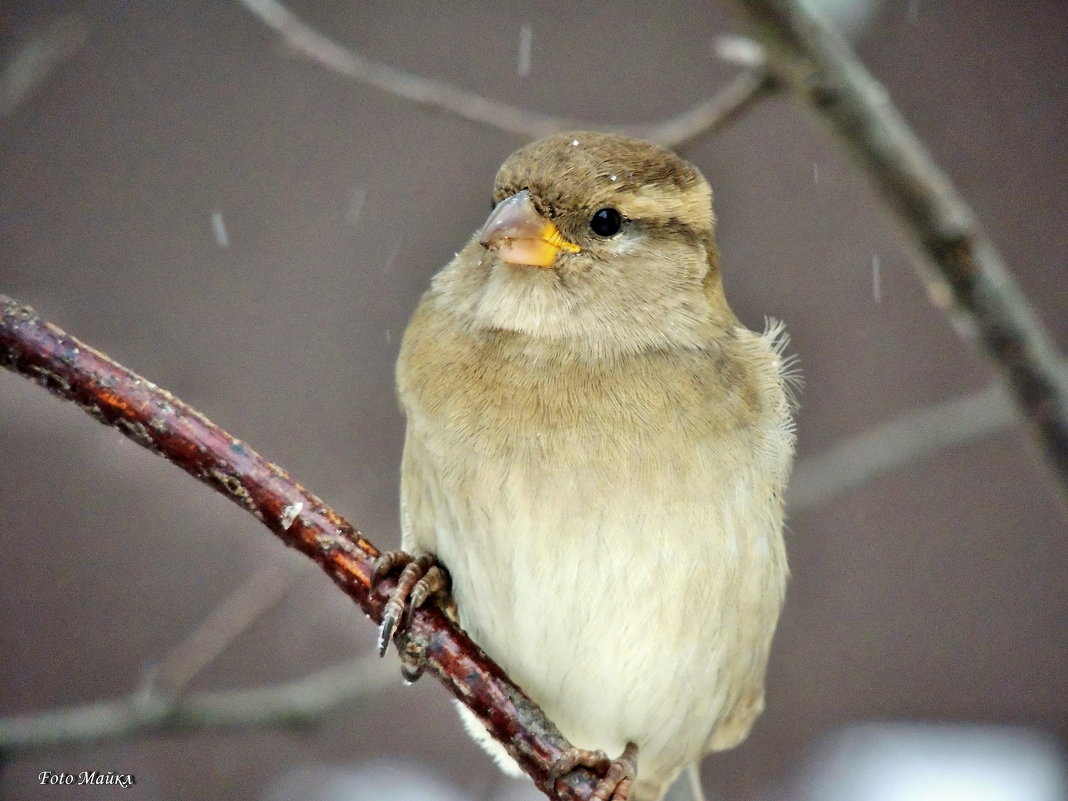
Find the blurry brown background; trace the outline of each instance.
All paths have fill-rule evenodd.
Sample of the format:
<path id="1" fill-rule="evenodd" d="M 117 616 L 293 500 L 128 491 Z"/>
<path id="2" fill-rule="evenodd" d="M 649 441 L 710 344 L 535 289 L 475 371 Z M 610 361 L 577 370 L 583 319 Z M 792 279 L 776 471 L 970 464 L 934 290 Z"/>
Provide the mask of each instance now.
<path id="1" fill-rule="evenodd" d="M 392 392 L 392 366 L 403 327 L 428 279 L 484 220 L 494 168 L 522 139 L 418 107 L 296 58 L 238 2 L 51 2 L 7 0 L 0 5 L 0 55 L 54 65 L 38 85 L 5 96 L 0 115 L 0 289 L 174 393 L 290 471 L 384 547 L 398 542 L 396 501 L 402 422 Z M 922 459 L 790 518 L 789 545 L 794 575 L 769 677 L 768 710 L 746 745 L 704 762 L 705 785 L 729 801 L 788 798 L 806 754 L 835 725 L 872 718 L 1022 724 L 1068 738 L 1068 526 L 1048 475 L 1018 427 Z M 263 563 L 278 561 L 293 579 L 291 590 L 194 681 L 193 689 L 250 686 L 293 677 L 368 649 L 375 631 L 323 575 L 226 500 L 21 378 L 0 373 L 0 710 L 11 715 L 132 693 L 153 666 Z M 766 101 L 727 130 L 683 149 L 714 185 L 728 296 L 751 328 L 767 315 L 786 320 L 806 379 L 798 425 L 802 460 L 898 415 L 989 386 L 992 370 L 924 295 L 910 245 L 868 183 L 809 111 L 786 97 Z M 1062 349 L 1068 344 L 1066 104 L 1068 7 L 1063 1 L 892 0 L 882 5 L 857 43 L 860 53 L 975 208 Z M 650 121 L 671 115 L 710 94 L 737 70 L 713 56 L 711 42 L 738 27 L 717 4 L 301 2 L 290 7 L 322 32 L 376 59 L 530 109 L 601 123 Z M 296 767 L 352 767 L 386 756 L 420 765 L 470 799 L 531 797 L 504 780 L 461 732 L 446 696 L 431 679 L 407 689 L 397 687 L 302 732 L 278 731 L 151 738 L 18 758 L 0 768 L 0 795 L 7 798 L 255 799 Z M 35 776 L 43 770 L 134 772 L 132 789 L 42 788 Z M 516 70 L 521 26 L 532 30 L 531 73 Z"/>

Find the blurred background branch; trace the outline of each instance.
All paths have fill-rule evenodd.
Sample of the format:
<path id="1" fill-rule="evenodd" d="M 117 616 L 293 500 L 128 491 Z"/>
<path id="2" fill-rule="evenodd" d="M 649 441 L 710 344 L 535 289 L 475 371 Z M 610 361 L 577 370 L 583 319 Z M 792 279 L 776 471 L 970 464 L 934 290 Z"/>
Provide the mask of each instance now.
<path id="1" fill-rule="evenodd" d="M 86 27 L 82 18 L 72 13 L 58 17 L 19 45 L 13 54 L 0 65 L 0 118 L 8 116 L 22 103 L 30 99 L 48 77 L 63 63 L 73 57 L 84 44 L 86 36 Z"/>
<path id="2" fill-rule="evenodd" d="M 689 109 L 659 123 L 642 125 L 613 125 L 560 118 L 511 106 L 449 84 L 379 63 L 341 45 L 305 23 L 278 0 L 238 0 L 265 24 L 280 34 L 287 46 L 297 53 L 330 70 L 405 100 L 529 139 L 567 130 L 605 130 L 653 140 L 670 147 L 677 147 L 698 137 L 719 130 L 771 90 L 772 83 L 761 63 L 752 64 L 718 93 Z"/>
<path id="3" fill-rule="evenodd" d="M 290 561 L 279 558 L 263 566 L 253 573 L 221 603 L 183 640 L 147 671 L 142 694 L 148 696 L 156 695 L 171 698 L 179 696 L 205 668 L 271 607 L 282 599 L 292 586 L 294 575 Z M 0 751 L 4 748 L 0 737 Z"/>
<path id="4" fill-rule="evenodd" d="M 789 508 L 796 511 L 811 509 L 832 501 L 849 491 L 862 486 L 884 474 L 914 464 L 922 458 L 1011 427 L 1018 419 L 1005 388 L 999 383 L 980 391 L 917 409 L 831 446 L 824 452 L 801 459 L 796 466 L 787 494 Z"/>
<path id="5" fill-rule="evenodd" d="M 187 732 L 311 726 L 322 722 L 328 715 L 365 708 L 372 698 L 399 681 L 396 661 L 380 659 L 376 652 L 307 674 L 297 680 L 261 687 L 196 692 L 177 697 L 140 689 L 129 696 L 62 709 L 0 718 L 0 753 L 9 758 L 43 750 L 81 748 L 103 742 Z"/>
<path id="6" fill-rule="evenodd" d="M 1032 309 L 1004 261 L 975 218 L 975 214 L 892 103 L 887 92 L 855 56 L 845 39 L 811 5 L 794 0 L 731 0 L 751 22 L 754 37 L 764 46 L 772 76 L 807 101 L 835 129 L 876 183 L 934 269 L 923 273 L 931 299 L 955 316 L 969 336 L 977 335 L 991 361 L 1014 396 L 1021 418 L 1026 421 L 1058 479 L 1063 499 L 1068 500 L 1068 368 L 1049 334 Z"/>

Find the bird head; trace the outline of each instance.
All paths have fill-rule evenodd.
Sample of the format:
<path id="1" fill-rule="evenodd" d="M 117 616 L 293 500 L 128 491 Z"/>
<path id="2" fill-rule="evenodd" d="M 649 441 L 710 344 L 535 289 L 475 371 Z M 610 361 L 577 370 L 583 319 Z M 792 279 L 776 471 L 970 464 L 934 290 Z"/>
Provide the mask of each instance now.
<path id="1" fill-rule="evenodd" d="M 498 170 L 493 191 L 494 208 L 478 234 L 434 283 L 468 314 L 474 327 L 520 332 L 535 338 L 579 342 L 598 354 L 683 346 L 701 347 L 733 321 L 722 294 L 717 261 L 710 187 L 698 170 L 668 150 L 644 141 L 612 134 L 573 132 L 538 140 L 514 152 Z"/>

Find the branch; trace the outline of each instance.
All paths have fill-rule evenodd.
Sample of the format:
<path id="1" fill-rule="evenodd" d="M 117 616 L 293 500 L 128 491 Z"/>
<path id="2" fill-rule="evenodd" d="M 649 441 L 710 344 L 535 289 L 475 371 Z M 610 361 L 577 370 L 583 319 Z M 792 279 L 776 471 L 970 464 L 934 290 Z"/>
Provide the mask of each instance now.
<path id="1" fill-rule="evenodd" d="M 356 703 L 396 683 L 396 667 L 378 658 L 377 653 L 321 670 L 290 682 L 250 689 L 203 692 L 177 699 L 157 693 L 137 692 L 128 697 L 59 710 L 0 718 L 0 754 L 14 755 L 58 747 L 74 747 L 150 734 L 175 733 L 208 729 L 229 730 L 246 730 L 254 727 L 311 726 L 338 708 Z"/>
<path id="2" fill-rule="evenodd" d="M 760 100 L 771 94 L 776 89 L 776 83 L 763 66 L 748 67 L 710 98 L 683 112 L 660 123 L 646 126 L 633 126 L 614 129 L 615 132 L 655 142 L 672 149 L 677 149 L 705 135 L 718 132 L 745 113 Z"/>
<path id="3" fill-rule="evenodd" d="M 259 569 L 218 606 L 181 642 L 175 646 L 146 673 L 146 690 L 176 697 L 243 632 L 287 593 L 292 585 L 294 573 L 278 560 Z"/>
<path id="4" fill-rule="evenodd" d="M 253 514 L 287 544 L 314 560 L 374 621 L 380 622 L 384 604 L 396 583 L 389 580 L 372 589 L 369 578 L 379 550 L 342 518 L 276 466 L 169 393 L 133 373 L 39 317 L 34 310 L 0 294 L 0 365 L 30 378 L 60 398 L 73 401 L 97 420 L 117 428 L 131 440 L 167 459 Z M 586 768 L 572 771 L 550 787 L 550 770 L 571 746 L 537 706 L 437 607 L 418 609 L 406 631 L 396 637 L 400 652 L 437 676 L 447 689 L 476 715 L 544 793 L 562 800 L 589 799 L 598 777 Z"/>
<path id="5" fill-rule="evenodd" d="M 403 99 L 496 129 L 530 138 L 536 138 L 567 130 L 595 129 L 645 138 L 675 148 L 704 134 L 719 130 L 768 93 L 772 87 L 766 71 L 760 66 L 752 67 L 738 76 L 717 95 L 676 116 L 656 125 L 608 126 L 537 113 L 492 100 L 455 86 L 374 61 L 332 40 L 302 21 L 277 0 L 238 0 L 269 27 L 278 33 L 289 48 L 325 68 Z"/>
<path id="6" fill-rule="evenodd" d="M 1051 338 L 1023 296 L 1000 254 L 982 231 L 972 211 L 889 100 L 887 92 L 863 66 L 840 35 L 825 20 L 797 0 L 733 0 L 753 23 L 755 36 L 765 49 L 773 77 L 812 104 L 851 148 L 936 269 L 924 276 L 931 298 L 963 321 L 967 330 L 981 339 L 987 354 L 1011 390 L 1019 410 L 1068 494 L 1068 371 Z"/>
<path id="7" fill-rule="evenodd" d="M 865 484 L 878 476 L 911 463 L 922 457 L 1012 426 L 1017 420 L 1003 386 L 999 383 L 980 391 L 911 412 L 836 444 L 825 452 L 799 461 L 787 491 L 788 507 L 794 511 L 811 508 Z"/>
<path id="8" fill-rule="evenodd" d="M 71 58 L 84 44 L 87 34 L 86 26 L 80 15 L 68 14 L 56 19 L 39 31 L 15 50 L 11 58 L 0 66 L 0 119 L 10 116 L 24 102 L 32 96 L 55 70 L 65 61 Z"/>

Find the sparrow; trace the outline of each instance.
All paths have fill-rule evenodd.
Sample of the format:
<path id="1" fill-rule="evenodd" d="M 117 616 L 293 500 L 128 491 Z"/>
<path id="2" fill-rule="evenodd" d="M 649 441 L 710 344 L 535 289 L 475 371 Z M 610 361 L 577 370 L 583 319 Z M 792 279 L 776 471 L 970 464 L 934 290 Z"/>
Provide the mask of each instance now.
<path id="1" fill-rule="evenodd" d="M 757 334 L 740 324 L 725 300 L 715 242 L 711 190 L 698 169 L 660 146 L 619 135 L 574 131 L 527 144 L 506 159 L 495 177 L 492 213 L 463 249 L 434 276 L 403 337 L 395 376 L 407 424 L 401 474 L 402 551 L 382 556 L 376 575 L 404 568 L 382 630 L 382 648 L 410 610 L 448 587 L 460 625 L 550 717 L 575 747 L 556 767 L 557 776 L 580 765 L 608 770 L 593 796 L 600 801 L 657 801 L 682 769 L 709 753 L 740 744 L 764 707 L 764 676 L 788 575 L 783 533 L 783 495 L 794 451 L 790 372 L 781 325 Z M 462 706 L 466 727 L 508 770 L 519 771 L 504 750 Z"/>

